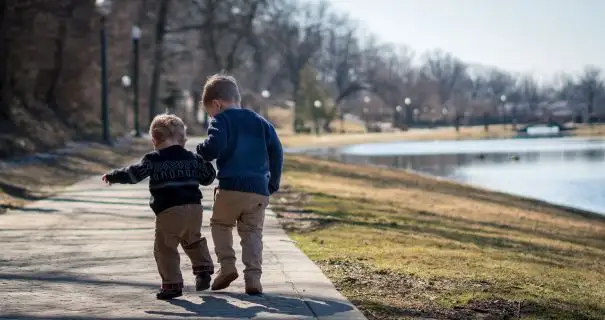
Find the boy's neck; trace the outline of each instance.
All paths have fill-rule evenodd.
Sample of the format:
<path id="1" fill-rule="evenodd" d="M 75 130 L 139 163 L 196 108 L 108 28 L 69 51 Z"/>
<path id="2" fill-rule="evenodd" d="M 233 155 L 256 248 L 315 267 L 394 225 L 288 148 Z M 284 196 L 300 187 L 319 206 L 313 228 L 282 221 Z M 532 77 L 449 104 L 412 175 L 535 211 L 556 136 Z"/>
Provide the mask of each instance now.
<path id="1" fill-rule="evenodd" d="M 161 143 L 156 146 L 155 147 L 156 150 L 160 150 L 168 148 L 174 146 L 179 146 L 183 147 L 184 146 L 180 143 L 174 141 L 168 140 Z"/>
<path id="2" fill-rule="evenodd" d="M 223 110 L 236 109 L 240 109 L 241 107 L 241 105 L 236 103 L 231 102 L 223 105 Z"/>

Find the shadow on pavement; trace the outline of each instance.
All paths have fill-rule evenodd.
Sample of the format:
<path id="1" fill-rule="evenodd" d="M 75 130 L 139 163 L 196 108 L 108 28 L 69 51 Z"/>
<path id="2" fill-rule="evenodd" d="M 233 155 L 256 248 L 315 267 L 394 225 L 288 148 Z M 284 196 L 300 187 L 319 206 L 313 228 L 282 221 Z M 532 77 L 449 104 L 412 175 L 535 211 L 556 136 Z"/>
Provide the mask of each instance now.
<path id="1" fill-rule="evenodd" d="M 183 299 L 177 299 L 166 302 L 182 308 L 188 312 L 177 312 L 147 311 L 148 314 L 159 315 L 171 317 L 222 317 L 253 318 L 263 313 L 278 315 L 315 317 L 321 317 L 330 316 L 335 314 L 352 310 L 350 305 L 338 301 L 319 298 L 307 297 L 301 298 L 284 295 L 268 294 L 257 296 L 252 296 L 244 294 L 226 293 L 214 293 L 211 295 L 206 295 L 202 296 L 203 302 L 199 304 Z M 239 301 L 235 304 L 231 302 Z"/>

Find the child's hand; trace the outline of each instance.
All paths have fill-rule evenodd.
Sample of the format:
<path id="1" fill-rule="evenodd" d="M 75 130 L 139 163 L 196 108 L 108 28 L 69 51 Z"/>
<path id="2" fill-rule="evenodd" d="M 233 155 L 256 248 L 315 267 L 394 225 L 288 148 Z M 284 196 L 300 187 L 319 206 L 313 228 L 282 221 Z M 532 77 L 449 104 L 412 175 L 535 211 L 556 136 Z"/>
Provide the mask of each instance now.
<path id="1" fill-rule="evenodd" d="M 107 184 L 111 185 L 112 184 L 108 181 L 107 174 L 104 174 L 102 177 L 102 181 L 106 183 Z"/>

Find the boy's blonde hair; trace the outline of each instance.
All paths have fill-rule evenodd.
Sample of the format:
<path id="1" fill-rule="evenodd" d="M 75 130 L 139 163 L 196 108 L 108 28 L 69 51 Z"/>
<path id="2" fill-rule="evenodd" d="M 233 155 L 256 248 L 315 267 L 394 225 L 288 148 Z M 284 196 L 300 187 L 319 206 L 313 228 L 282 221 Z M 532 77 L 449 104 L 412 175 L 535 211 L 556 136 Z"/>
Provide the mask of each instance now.
<path id="1" fill-rule="evenodd" d="M 155 116 L 151 124 L 149 133 L 156 142 L 160 144 L 168 140 L 172 140 L 181 144 L 185 144 L 186 134 L 186 127 L 184 123 L 181 118 L 175 115 L 169 114 L 163 114 Z"/>
<path id="2" fill-rule="evenodd" d="M 203 88 L 202 97 L 201 101 L 203 106 L 205 106 L 213 100 L 220 100 L 232 102 L 239 104 L 241 103 L 241 97 L 236 79 L 231 76 L 223 74 L 214 74 L 208 78 Z"/>

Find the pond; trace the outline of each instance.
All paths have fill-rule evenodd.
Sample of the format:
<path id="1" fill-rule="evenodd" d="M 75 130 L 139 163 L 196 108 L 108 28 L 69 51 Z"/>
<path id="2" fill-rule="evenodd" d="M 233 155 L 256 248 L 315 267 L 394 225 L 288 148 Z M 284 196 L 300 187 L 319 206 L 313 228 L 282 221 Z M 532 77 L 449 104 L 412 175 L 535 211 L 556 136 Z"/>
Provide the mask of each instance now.
<path id="1" fill-rule="evenodd" d="M 389 143 L 380 143 L 356 145 L 337 149 L 326 149 L 304 150 L 309 153 L 352 163 L 361 163 L 407 169 L 416 171 L 490 189 L 542 200 L 552 203 L 605 214 L 605 140 L 581 138 L 527 138 L 522 139 L 465 140 L 441 141 L 413 141 Z"/>

